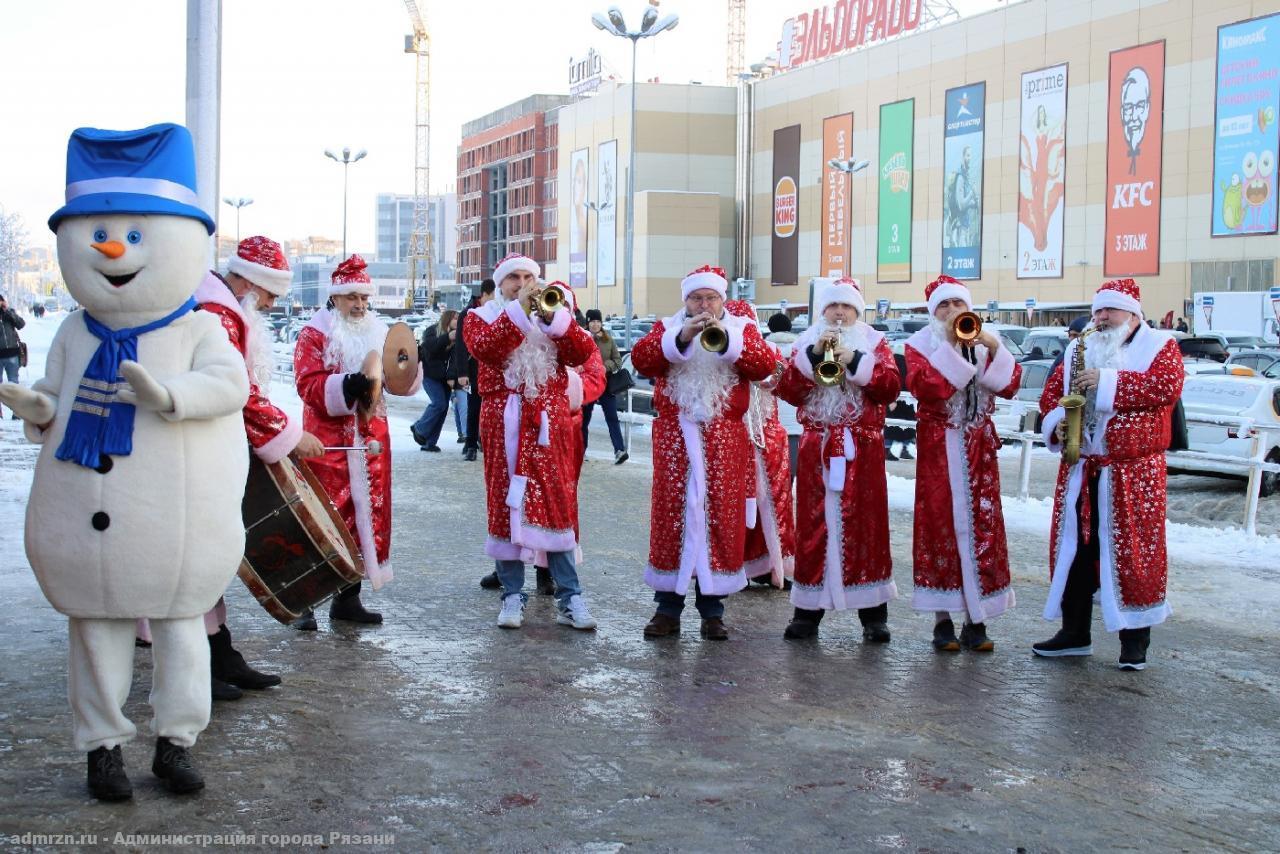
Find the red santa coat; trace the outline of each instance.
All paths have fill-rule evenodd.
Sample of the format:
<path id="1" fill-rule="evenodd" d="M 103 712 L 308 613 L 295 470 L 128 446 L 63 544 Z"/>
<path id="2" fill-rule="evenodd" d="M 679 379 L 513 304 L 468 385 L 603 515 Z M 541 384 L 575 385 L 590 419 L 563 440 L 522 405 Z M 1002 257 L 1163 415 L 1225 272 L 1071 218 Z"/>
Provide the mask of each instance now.
<path id="1" fill-rule="evenodd" d="M 571 552 L 577 549 L 577 460 L 567 390 L 566 366 L 582 366 L 597 348 L 590 335 L 575 322 L 566 308 L 557 311 L 550 325 L 532 320 L 514 299 L 501 307 L 497 299 L 471 311 L 463 332 L 466 346 L 478 363 L 478 392 L 482 395 L 481 423 L 488 511 L 488 534 L 484 552 L 496 560 L 533 560 L 538 552 Z M 534 322 L 552 343 L 548 377 L 530 398 L 523 384 L 509 386 L 504 374 L 514 354 L 534 329 Z"/>
<path id="2" fill-rule="evenodd" d="M 633 363 L 639 372 L 655 379 L 654 403 L 658 414 L 653 427 L 653 478 L 651 504 L 651 543 L 644 581 L 656 590 L 685 594 L 694 576 L 705 595 L 726 595 L 746 586 L 743 559 L 746 524 L 755 524 L 755 482 L 747 430 L 743 420 L 750 400 L 750 382 L 763 380 L 773 371 L 774 359 L 754 323 L 727 313 L 720 319 L 730 342 L 724 354 L 708 355 L 695 340 L 682 351 L 675 342 L 685 318 L 684 310 L 656 325 L 632 350 Z M 713 413 L 684 411 L 673 396 L 673 383 L 681 383 L 686 371 L 713 364 L 714 359 L 728 367 L 719 408 Z"/>
<path id="3" fill-rule="evenodd" d="M 919 330 L 905 344 L 908 389 L 917 399 L 917 451 L 913 557 L 914 583 L 913 608 L 928 611 L 967 611 L 970 620 L 978 624 L 997 616 L 1016 603 L 1011 586 L 1001 500 L 997 454 L 1000 444 L 990 413 L 994 410 L 994 397 L 1013 398 L 1020 382 L 1021 368 L 1002 344 L 992 359 L 984 346 L 974 348 L 977 365 L 968 362 L 954 345 L 936 342 L 930 327 Z"/>
<path id="4" fill-rule="evenodd" d="M 250 383 L 249 399 L 242 411 L 248 440 L 256 456 L 267 464 L 278 462 L 287 456 L 297 444 L 303 432 L 301 420 L 291 418 L 283 411 L 271 403 L 265 391 L 257 384 L 252 365 L 247 364 Z M 248 321 L 241 306 L 225 283 L 217 274 L 209 272 L 194 295 L 200 309 L 215 314 L 219 319 L 230 341 L 248 362 Z"/>
<path id="5" fill-rule="evenodd" d="M 374 455 L 358 451 L 332 451 L 306 461 L 322 484 L 360 548 L 363 570 L 375 590 L 393 578 L 389 556 L 391 529 L 391 448 L 384 400 L 370 413 L 360 413 L 357 404 L 347 405 L 341 388 L 346 371 L 325 362 L 324 352 L 335 316 L 329 308 L 317 312 L 298 335 L 294 357 L 295 383 L 303 404 L 303 427 L 327 446 L 365 446 L 374 441 L 381 443 L 381 453 Z M 420 372 L 411 395 L 421 386 Z M 373 349 L 381 350 L 381 341 Z"/>
<path id="6" fill-rule="evenodd" d="M 779 387 L 779 395 L 798 407 L 798 419 L 803 428 L 797 464 L 797 560 L 790 601 L 798 608 L 833 610 L 874 607 L 898 597 L 892 574 L 884 448 L 885 409 L 900 393 L 900 374 L 883 334 L 859 322 L 864 328 L 868 348 L 859 359 L 857 370 L 846 376 L 845 396 L 850 400 L 838 421 L 818 420 L 811 404 L 819 391 L 806 350 L 818 339 L 817 331 L 801 336 Z M 855 405 L 852 388 L 860 398 Z"/>
<path id="7" fill-rule="evenodd" d="M 602 359 L 598 348 L 582 366 L 571 371 L 567 391 L 569 401 L 575 447 L 576 463 L 575 480 L 580 479 L 581 471 L 585 455 L 585 444 L 582 437 L 582 408 L 598 401 L 605 391 L 607 384 L 607 377 Z"/>
<path id="8" fill-rule="evenodd" d="M 1181 393 L 1185 374 L 1180 353 L 1171 335 L 1141 325 L 1120 352 L 1120 367 L 1101 369 L 1096 398 L 1097 423 L 1093 431 L 1083 430 L 1080 461 L 1073 466 L 1061 463 L 1057 482 L 1050 542 L 1051 587 L 1044 611 L 1045 619 L 1056 620 L 1061 616 L 1061 599 L 1078 545 L 1077 511 L 1090 474 L 1098 473 L 1099 547 L 1099 587 L 1104 623 L 1108 631 L 1148 627 L 1164 621 L 1172 613 L 1166 599 L 1167 563 L 1165 532 L 1166 508 L 1166 451 L 1170 440 L 1170 413 Z M 1071 367 L 1077 341 L 1073 341 L 1047 382 L 1040 401 L 1046 445 L 1053 451 L 1062 450 L 1053 433 L 1066 414 L 1057 404 L 1071 381 Z"/>
<path id="9" fill-rule="evenodd" d="M 757 578 L 768 573 L 775 587 L 783 588 L 784 580 L 793 576 L 795 561 L 795 520 L 788 435 L 779 418 L 776 388 L 772 376 L 761 383 L 753 383 L 750 388 L 750 401 L 745 420 L 753 453 L 757 513 L 754 525 L 748 524 L 745 532 L 744 551 L 744 570 L 747 578 Z M 777 361 L 782 359 L 776 347 L 766 342 Z"/>

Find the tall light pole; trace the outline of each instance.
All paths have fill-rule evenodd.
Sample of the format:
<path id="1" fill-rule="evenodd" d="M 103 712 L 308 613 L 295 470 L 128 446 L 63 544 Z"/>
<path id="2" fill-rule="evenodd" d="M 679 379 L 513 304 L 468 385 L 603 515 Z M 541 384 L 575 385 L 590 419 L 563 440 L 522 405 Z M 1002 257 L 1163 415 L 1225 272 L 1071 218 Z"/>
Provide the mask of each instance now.
<path id="1" fill-rule="evenodd" d="M 585 206 L 596 214 L 597 230 L 597 241 L 601 240 L 602 236 L 599 232 L 599 215 L 604 211 L 612 207 L 612 202 L 599 203 L 588 201 Z M 599 308 L 599 280 L 600 276 L 599 261 L 599 252 L 597 248 L 596 259 L 595 296 L 596 307 Z M 616 240 L 616 229 L 614 234 L 610 236 L 610 240 Z M 616 260 L 614 270 L 616 271 Z"/>
<path id="2" fill-rule="evenodd" d="M 869 160 L 857 160 L 850 158 L 845 160 L 835 159 L 829 160 L 827 165 L 831 168 L 844 173 L 846 177 L 847 188 L 851 185 L 852 175 L 864 170 L 870 165 Z M 852 208 L 850 208 L 849 231 L 845 236 L 847 241 L 845 255 L 845 275 L 851 275 L 852 223 Z M 850 205 L 852 205 L 852 196 L 850 192 Z"/>
<path id="3" fill-rule="evenodd" d="M 341 159 L 330 149 L 325 150 L 324 155 L 343 165 L 344 171 L 343 218 L 343 246 L 342 255 L 344 260 L 347 256 L 347 208 L 348 186 L 348 166 L 362 159 L 367 155 L 367 150 L 361 149 L 352 157 L 350 147 L 343 147 Z"/>
<path id="4" fill-rule="evenodd" d="M 679 17 L 672 12 L 658 21 L 658 10 L 653 6 L 648 6 L 643 14 L 639 31 L 629 31 L 619 8 L 615 5 L 609 7 L 607 13 L 593 13 L 591 19 L 594 26 L 612 35 L 630 40 L 632 46 L 629 161 L 627 181 L 625 246 L 626 253 L 624 289 L 625 321 L 624 334 L 628 348 L 632 344 L 634 233 L 634 204 L 636 149 L 636 50 L 639 39 L 655 36 L 664 31 L 673 29 L 678 25 Z"/>
<path id="5" fill-rule="evenodd" d="M 236 210 L 236 241 L 238 246 L 240 240 L 240 213 L 242 208 L 252 204 L 254 200 L 252 198 L 240 197 L 225 197 L 221 200 Z"/>

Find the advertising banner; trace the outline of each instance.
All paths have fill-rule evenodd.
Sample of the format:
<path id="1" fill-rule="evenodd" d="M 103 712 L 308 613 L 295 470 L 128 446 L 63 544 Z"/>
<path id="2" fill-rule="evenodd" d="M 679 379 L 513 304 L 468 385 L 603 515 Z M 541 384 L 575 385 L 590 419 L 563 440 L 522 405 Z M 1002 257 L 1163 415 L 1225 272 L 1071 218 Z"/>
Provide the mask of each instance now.
<path id="1" fill-rule="evenodd" d="M 1165 42 L 1159 42 L 1113 51 L 1110 55 L 1107 126 L 1107 201 L 1104 256 L 1104 276 L 1158 275 L 1159 268 Z"/>
<path id="2" fill-rule="evenodd" d="M 599 145 L 597 187 L 596 191 L 597 219 L 596 280 L 597 287 L 616 286 L 616 255 L 617 187 L 617 140 L 610 140 Z"/>
<path id="3" fill-rule="evenodd" d="M 849 175 L 828 165 L 832 159 L 845 160 L 849 159 L 853 127 L 852 112 L 823 119 L 823 147 L 822 151 L 824 204 L 823 213 L 823 244 L 821 274 L 828 277 L 841 277 L 849 272 L 850 185 Z"/>
<path id="4" fill-rule="evenodd" d="M 572 152 L 569 171 L 570 191 L 570 226 L 569 285 L 575 288 L 586 286 L 588 220 L 588 210 L 587 206 L 589 182 L 588 164 L 589 152 L 584 148 Z"/>
<path id="5" fill-rule="evenodd" d="M 775 285 L 798 285 L 798 185 L 800 142 L 800 125 L 794 125 L 775 130 L 773 143 L 773 211 L 771 283 Z"/>
<path id="6" fill-rule="evenodd" d="M 1277 233 L 1277 187 L 1276 160 L 1280 145 L 1280 18 L 1280 13 L 1218 27 L 1211 236 L 1234 236 Z"/>
<path id="7" fill-rule="evenodd" d="M 945 97 L 943 168 L 944 176 L 942 272 L 961 280 L 981 278 L 983 175 L 985 124 L 985 81 L 947 90 Z"/>
<path id="8" fill-rule="evenodd" d="M 1066 63 L 1022 74 L 1020 91 L 1021 107 L 1019 154 L 1019 190 L 1017 256 L 1017 278 L 1060 278 L 1063 274 L 1063 249 L 1066 152 L 1065 132 L 1068 67 Z"/>
<path id="9" fill-rule="evenodd" d="M 906 282 L 911 280 L 911 229 L 912 219 L 914 98 L 883 105 L 880 109 L 879 152 L 877 280 L 881 282 Z"/>

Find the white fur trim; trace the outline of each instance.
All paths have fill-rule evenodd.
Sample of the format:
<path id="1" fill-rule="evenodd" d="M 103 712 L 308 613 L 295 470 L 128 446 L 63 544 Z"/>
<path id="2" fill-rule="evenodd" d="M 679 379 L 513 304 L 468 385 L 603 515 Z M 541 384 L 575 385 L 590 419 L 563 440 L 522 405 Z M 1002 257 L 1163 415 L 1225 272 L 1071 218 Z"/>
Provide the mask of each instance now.
<path id="1" fill-rule="evenodd" d="M 353 294 L 363 294 L 371 297 L 375 295 L 376 290 L 373 282 L 353 282 L 333 283 L 331 282 L 327 289 L 328 296 L 346 295 Z"/>
<path id="2" fill-rule="evenodd" d="M 356 527 L 356 538 L 361 554 L 361 561 L 365 576 L 375 591 L 394 578 L 389 563 L 380 565 L 377 560 L 376 542 L 373 531 L 372 510 L 366 453 L 352 450 L 346 453 Z M 353 424 L 353 435 L 358 439 L 360 435 L 358 424 Z"/>
<path id="3" fill-rule="evenodd" d="M 725 312 L 718 322 L 726 331 L 728 341 L 726 350 L 718 356 L 722 361 L 734 363 L 740 358 L 745 344 L 745 331 L 747 319 L 735 316 Z"/>
<path id="4" fill-rule="evenodd" d="M 567 383 L 566 394 L 568 399 L 570 412 L 577 412 L 581 410 L 583 402 L 584 391 L 583 382 L 581 377 L 577 370 L 570 368 L 566 370 Z"/>
<path id="5" fill-rule="evenodd" d="M 275 436 L 265 444 L 254 449 L 254 454 L 264 462 L 269 464 L 278 462 L 287 456 L 296 446 L 302 435 L 303 431 L 300 420 L 288 416 L 284 428 Z"/>
<path id="6" fill-rule="evenodd" d="M 873 349 L 871 352 L 861 351 L 857 370 L 847 375 L 848 381 L 857 386 L 865 386 L 869 384 L 872 379 L 877 361 L 875 353 Z"/>
<path id="7" fill-rule="evenodd" d="M 536 278 L 541 278 L 541 272 L 538 264 L 530 258 L 521 255 L 507 259 L 499 264 L 494 270 L 493 281 L 500 287 L 505 278 L 513 272 L 526 271 Z"/>
<path id="8" fill-rule="evenodd" d="M 979 384 L 993 392 L 999 393 L 1011 383 L 1013 377 L 1015 362 L 1009 351 L 1001 341 L 994 357 L 987 363 L 979 380 Z"/>
<path id="9" fill-rule="evenodd" d="M 1119 371 L 1112 368 L 1099 369 L 1099 381 L 1096 392 L 1095 407 L 1099 413 L 1113 413 L 1115 408 Z"/>
<path id="10" fill-rule="evenodd" d="M 1124 310 L 1141 317 L 1142 313 L 1140 302 L 1127 294 L 1111 288 L 1107 288 L 1098 291 L 1092 301 L 1091 312 L 1095 312 L 1103 308 L 1110 308 Z"/>
<path id="11" fill-rule="evenodd" d="M 1061 453 L 1061 445 L 1057 440 L 1055 433 L 1057 426 L 1066 418 L 1066 411 L 1062 406 L 1057 406 L 1046 414 L 1042 421 L 1042 437 L 1047 449 L 1053 453 Z"/>
<path id="12" fill-rule="evenodd" d="M 968 310 L 972 310 L 972 294 L 966 286 L 956 283 L 942 283 L 931 294 L 927 302 L 929 314 L 934 315 L 939 305 L 945 300 L 958 298 L 964 301 Z"/>
<path id="13" fill-rule="evenodd" d="M 681 300 L 687 299 L 692 292 L 701 289 L 712 289 L 719 293 L 722 298 L 727 296 L 727 281 L 717 274 L 710 272 L 701 272 L 688 275 L 681 281 Z"/>
<path id="14" fill-rule="evenodd" d="M 236 254 L 228 261 L 228 272 L 239 276 L 277 296 L 283 296 L 289 289 L 293 275 L 292 271 L 288 269 L 281 270 L 264 266 L 247 260 Z"/>
<path id="15" fill-rule="evenodd" d="M 778 525 L 776 505 L 774 504 L 763 453 L 759 448 L 754 449 L 757 497 L 756 502 L 760 526 L 766 545 L 766 557 L 773 585 L 780 589 L 784 586 L 785 562 L 782 552 Z M 754 577 L 760 573 L 746 572 L 750 577 Z"/>
<path id="16" fill-rule="evenodd" d="M 847 283 L 840 283 L 834 279 L 825 279 L 815 295 L 815 316 L 821 317 L 827 307 L 833 303 L 843 303 L 851 305 L 856 308 L 860 320 L 865 313 L 865 299 L 858 287 Z"/>
<path id="17" fill-rule="evenodd" d="M 569 308 L 561 307 L 554 312 L 551 324 L 544 323 L 540 318 L 536 321 L 540 329 L 549 337 L 553 339 L 561 338 L 568 330 L 573 319 Z"/>
<path id="18" fill-rule="evenodd" d="M 685 314 L 683 310 L 664 321 L 664 330 L 662 338 L 662 351 L 667 360 L 672 363 L 685 362 L 692 358 L 692 341 L 682 351 L 677 340 L 685 318 Z"/>
<path id="19" fill-rule="evenodd" d="M 928 361 L 957 390 L 964 389 L 977 373 L 977 367 L 964 359 L 960 354 L 956 347 L 948 345 L 939 345 L 926 355 Z"/>
<path id="20" fill-rule="evenodd" d="M 346 402 L 342 387 L 343 381 L 346 375 L 341 373 L 332 374 L 325 379 L 324 394 L 326 414 L 331 417 L 339 417 L 345 415 L 351 415 L 356 412 L 358 401 L 349 406 Z"/>
<path id="21" fill-rule="evenodd" d="M 528 314 L 523 308 L 520 302 L 516 300 L 509 301 L 503 310 L 508 317 L 517 327 L 520 331 L 526 335 L 534 329 L 533 322 Z"/>

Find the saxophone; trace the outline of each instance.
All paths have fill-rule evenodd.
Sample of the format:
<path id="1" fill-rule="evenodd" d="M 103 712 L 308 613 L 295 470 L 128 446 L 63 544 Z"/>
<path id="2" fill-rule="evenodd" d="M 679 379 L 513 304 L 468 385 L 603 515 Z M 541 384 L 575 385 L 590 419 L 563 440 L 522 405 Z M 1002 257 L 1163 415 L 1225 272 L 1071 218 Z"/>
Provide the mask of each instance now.
<path id="1" fill-rule="evenodd" d="M 1081 448 L 1083 411 L 1086 401 L 1085 395 L 1073 392 L 1078 378 L 1085 369 L 1085 338 L 1095 331 L 1095 327 L 1089 326 L 1077 338 L 1071 366 L 1072 392 L 1065 395 L 1059 400 L 1059 405 L 1066 410 L 1066 423 L 1063 442 L 1062 459 L 1069 465 L 1074 465 L 1079 461 Z"/>

